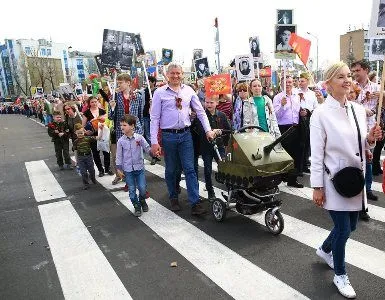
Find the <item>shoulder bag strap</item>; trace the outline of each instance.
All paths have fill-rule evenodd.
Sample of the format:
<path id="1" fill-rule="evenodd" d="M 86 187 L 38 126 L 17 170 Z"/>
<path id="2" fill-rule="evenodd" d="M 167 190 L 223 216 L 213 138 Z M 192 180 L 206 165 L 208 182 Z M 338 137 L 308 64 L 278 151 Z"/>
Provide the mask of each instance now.
<path id="1" fill-rule="evenodd" d="M 357 129 L 358 135 L 358 139 L 359 151 L 361 160 L 361 164 L 363 161 L 362 148 L 361 135 L 359 126 L 358 121 L 352 104 L 351 106 L 352 112 L 353 114 Z"/>

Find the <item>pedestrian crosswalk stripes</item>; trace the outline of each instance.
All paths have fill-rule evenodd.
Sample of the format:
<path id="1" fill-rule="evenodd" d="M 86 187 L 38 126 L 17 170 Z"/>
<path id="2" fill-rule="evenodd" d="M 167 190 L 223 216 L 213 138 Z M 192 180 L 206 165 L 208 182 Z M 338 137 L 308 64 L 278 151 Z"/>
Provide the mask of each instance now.
<path id="1" fill-rule="evenodd" d="M 236 299 L 250 299 L 250 294 L 257 299 L 265 298 L 274 299 L 308 299 L 308 298 L 250 262 L 214 239 L 194 226 L 190 223 L 164 207 L 149 197 L 147 200 L 151 210 L 143 215 L 140 219 L 156 233 L 192 263 L 201 271 L 230 295 Z M 134 210 L 127 197 L 127 193 L 121 192 L 114 192 L 113 195 L 133 213 Z"/>
<path id="2" fill-rule="evenodd" d="M 60 281 L 65 299 L 132 299 L 128 292 L 85 226 L 76 212 L 69 200 L 62 201 L 40 205 L 39 210 L 43 225 Z"/>
<path id="3" fill-rule="evenodd" d="M 346 250 L 346 260 L 347 262 L 384 279 L 385 279 L 385 252 L 351 239 L 349 239 Z M 286 214 L 282 214 L 285 222 L 285 230 L 281 233 L 299 242 L 315 249 L 319 247 L 328 235 L 330 231 L 292 217 Z M 154 166 L 146 166 L 146 170 L 164 179 L 164 167 L 160 165 L 156 165 Z M 252 215 L 247 217 L 263 226 L 265 224 L 263 215 Z M 199 192 L 202 197 L 206 197 L 207 192 L 203 191 L 204 183 L 200 181 L 199 184 Z M 214 186 L 214 190 L 217 195 L 227 192 Z M 186 184 L 184 180 L 182 180 L 180 186 L 186 189 Z"/>
<path id="4" fill-rule="evenodd" d="M 216 236 L 204 230 L 189 220 L 168 210 L 167 204 L 159 202 L 159 194 L 152 192 L 153 198 L 148 200 L 150 211 L 142 215 L 139 220 L 191 263 L 201 272 L 232 297 L 236 299 L 264 298 L 275 299 L 305 299 L 310 296 L 297 286 L 270 272 L 223 242 L 217 240 Z M 66 299 L 90 299 L 95 298 L 130 299 L 130 286 L 119 278 L 112 263 L 99 248 L 98 241 L 94 240 L 71 203 L 65 199 L 59 199 L 56 203 L 42 204 L 38 206 L 44 228 L 64 294 Z M 347 244 L 346 262 L 381 279 L 385 279 L 385 252 L 355 239 L 350 239 Z M 295 243 L 314 249 L 318 247 L 329 232 L 329 230 L 304 221 L 285 213 L 285 228 L 282 235 L 292 240 L 289 244 Z M 133 208 L 129 201 L 128 194 L 115 189 L 123 184 L 111 185 L 112 177 L 106 176 L 96 180 L 132 213 Z M 165 183 L 155 178 L 164 178 L 164 166 L 157 164 L 153 166 L 145 161 L 147 174 L 155 175 L 152 180 L 159 182 L 159 188 L 165 188 Z M 281 192 L 309 200 L 311 188 L 298 189 L 300 193 L 282 185 Z M 264 226 L 264 215 L 251 215 L 246 217 L 256 224 Z M 384 222 L 380 207 L 371 205 L 371 216 L 377 208 L 378 221 Z M 200 181 L 200 196 L 207 197 L 204 183 Z M 74 282 L 83 287 L 83 292 L 71 287 Z M 217 196 L 226 191 L 214 186 Z M 46 169 L 43 174 L 49 173 L 56 180 L 46 164 Z M 31 180 L 32 189 L 39 184 Z M 185 180 L 181 181 L 181 188 L 186 188 Z M 106 288 L 108 282 L 108 286 L 117 286 L 113 289 Z M 77 245 L 74 250 L 67 245 Z M 319 260 L 314 253 L 314 261 Z M 110 295 L 114 289 L 117 294 Z M 28 161 L 25 167 L 32 165 Z M 55 198 L 66 197 L 63 190 L 64 195 Z M 90 275 L 92 280 L 86 281 Z M 41 183 L 45 188 L 47 183 Z M 99 276 L 93 277 L 96 272 Z M 92 295 L 105 295 L 95 297 Z M 103 269 L 102 275 L 99 268 Z M 79 181 L 79 177 L 74 177 Z"/>
<path id="5" fill-rule="evenodd" d="M 26 162 L 25 164 L 33 190 L 34 196 L 37 202 L 39 202 L 56 199 L 62 197 L 66 197 L 66 195 L 54 176 L 46 164 L 42 159 L 38 161 L 34 161 Z"/>

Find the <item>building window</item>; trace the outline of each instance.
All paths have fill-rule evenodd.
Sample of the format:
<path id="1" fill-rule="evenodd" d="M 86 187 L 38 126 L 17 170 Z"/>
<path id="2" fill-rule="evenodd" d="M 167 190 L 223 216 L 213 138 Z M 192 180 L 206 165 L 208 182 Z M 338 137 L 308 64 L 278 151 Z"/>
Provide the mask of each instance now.
<path id="1" fill-rule="evenodd" d="M 46 50 L 47 49 L 43 48 L 41 50 L 41 56 L 46 56 Z"/>
<path id="2" fill-rule="evenodd" d="M 31 48 L 29 47 L 25 47 L 25 54 L 27 55 L 31 55 Z"/>
<path id="3" fill-rule="evenodd" d="M 370 42 L 370 40 L 369 39 L 365 39 L 364 42 L 365 43 L 369 44 Z"/>
<path id="4" fill-rule="evenodd" d="M 367 52 L 365 52 L 364 55 L 365 58 L 368 58 L 369 57 L 369 53 Z"/>
<path id="5" fill-rule="evenodd" d="M 52 55 L 51 50 L 52 49 L 47 49 L 47 56 L 51 56 Z"/>

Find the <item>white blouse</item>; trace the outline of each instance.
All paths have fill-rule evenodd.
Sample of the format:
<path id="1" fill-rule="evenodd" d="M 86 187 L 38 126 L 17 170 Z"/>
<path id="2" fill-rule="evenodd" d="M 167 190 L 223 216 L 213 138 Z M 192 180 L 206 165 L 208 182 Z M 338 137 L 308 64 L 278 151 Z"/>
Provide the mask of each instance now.
<path id="1" fill-rule="evenodd" d="M 311 166 L 311 171 L 310 182 L 312 187 L 324 187 L 325 197 L 324 208 L 328 210 L 343 211 L 360 211 L 362 208 L 362 199 L 364 199 L 366 207 L 366 193 L 364 188 L 363 193 L 351 198 L 346 198 L 337 193 L 330 178 L 337 172 L 343 168 L 350 166 L 354 167 L 365 168 L 365 149 L 370 148 L 366 142 L 367 134 L 366 116 L 365 109 L 360 105 L 353 102 L 347 101 L 343 108 L 339 102 L 329 95 L 324 104 L 317 107 L 312 114 L 310 121 Z M 352 111 L 350 106 L 353 106 L 357 117 L 361 135 L 363 162 L 363 167 L 359 153 L 359 149 L 356 125 Z M 330 176 L 325 172 L 324 164 L 330 169 Z"/>

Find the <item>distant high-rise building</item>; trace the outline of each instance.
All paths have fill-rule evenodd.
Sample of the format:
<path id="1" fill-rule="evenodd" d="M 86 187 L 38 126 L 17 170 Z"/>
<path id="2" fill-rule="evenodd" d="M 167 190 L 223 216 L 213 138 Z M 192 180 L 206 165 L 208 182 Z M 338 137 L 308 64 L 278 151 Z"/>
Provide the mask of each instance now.
<path id="1" fill-rule="evenodd" d="M 350 65 L 352 62 L 363 59 L 369 60 L 369 49 L 370 41 L 368 37 L 368 31 L 363 29 L 356 30 L 350 31 L 340 36 L 340 59 Z"/>

